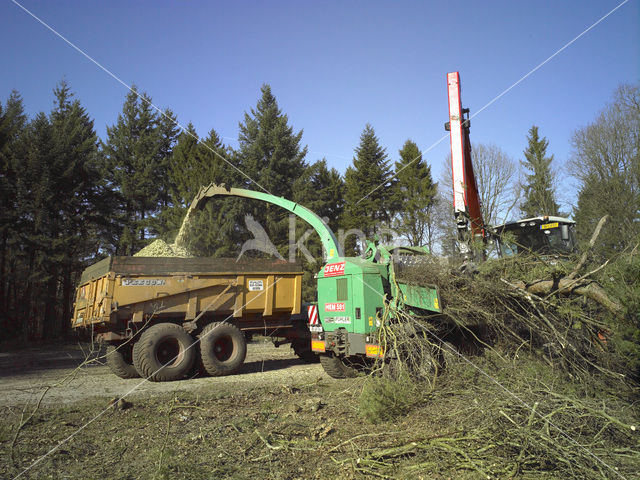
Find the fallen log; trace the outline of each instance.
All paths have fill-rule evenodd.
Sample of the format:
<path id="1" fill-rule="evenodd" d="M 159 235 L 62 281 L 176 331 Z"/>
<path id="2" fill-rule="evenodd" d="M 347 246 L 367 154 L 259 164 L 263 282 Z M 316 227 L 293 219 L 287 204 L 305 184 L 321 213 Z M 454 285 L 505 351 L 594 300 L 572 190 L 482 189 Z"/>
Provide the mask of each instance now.
<path id="1" fill-rule="evenodd" d="M 567 277 L 556 280 L 539 280 L 527 284 L 522 281 L 511 281 L 510 284 L 523 290 L 541 297 L 547 297 L 553 295 L 580 295 L 588 298 L 598 303 L 616 315 L 621 315 L 624 309 L 618 302 L 610 298 L 601 286 L 596 281 L 577 281 Z"/>

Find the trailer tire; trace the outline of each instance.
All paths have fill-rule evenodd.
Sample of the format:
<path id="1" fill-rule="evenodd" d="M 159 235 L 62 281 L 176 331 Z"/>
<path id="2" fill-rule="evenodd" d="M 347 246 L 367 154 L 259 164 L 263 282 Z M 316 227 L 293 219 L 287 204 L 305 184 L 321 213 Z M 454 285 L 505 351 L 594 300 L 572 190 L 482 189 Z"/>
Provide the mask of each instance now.
<path id="1" fill-rule="evenodd" d="M 133 349 L 133 362 L 138 372 L 142 377 L 156 382 L 180 380 L 189 374 L 196 358 L 196 350 L 192 347 L 193 339 L 181 326 L 171 323 L 160 323 L 150 327 L 143 332 Z"/>
<path id="2" fill-rule="evenodd" d="M 298 339 L 292 340 L 291 346 L 295 354 L 306 363 L 319 363 L 319 355 L 312 351 L 311 346 L 310 340 Z"/>
<path id="3" fill-rule="evenodd" d="M 200 335 L 200 348 L 202 363 L 207 373 L 212 376 L 221 376 L 233 374 L 242 366 L 246 357 L 247 349 L 247 345 L 245 335 L 233 324 L 221 322 L 214 322 L 205 327 Z"/>
<path id="4" fill-rule="evenodd" d="M 325 354 L 319 354 L 321 364 L 325 372 L 330 376 L 337 379 L 352 378 L 357 376 L 357 370 L 351 366 L 347 365 L 342 358 L 332 354 Z"/>
<path id="5" fill-rule="evenodd" d="M 133 363 L 132 354 L 132 343 L 125 343 L 120 345 L 108 344 L 106 348 L 106 363 L 112 373 L 119 377 L 125 379 L 136 378 L 141 377 Z"/>

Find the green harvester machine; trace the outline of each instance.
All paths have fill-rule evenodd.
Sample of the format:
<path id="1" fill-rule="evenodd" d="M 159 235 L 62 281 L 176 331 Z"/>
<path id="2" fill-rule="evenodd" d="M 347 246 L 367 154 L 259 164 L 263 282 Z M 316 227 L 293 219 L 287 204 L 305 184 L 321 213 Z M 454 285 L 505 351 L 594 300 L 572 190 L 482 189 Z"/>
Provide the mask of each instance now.
<path id="1" fill-rule="evenodd" d="M 308 306 L 308 320 L 312 338 L 311 343 L 312 350 L 319 354 L 321 363 L 325 371 L 334 378 L 342 378 L 354 375 L 356 370 L 355 366 L 368 364 L 372 359 L 385 358 L 384 346 L 378 341 L 378 333 L 383 317 L 393 319 L 396 311 L 404 310 L 419 314 L 432 314 L 441 312 L 437 288 L 432 285 L 419 285 L 414 274 L 410 280 L 403 280 L 405 272 L 415 272 L 418 266 L 433 261 L 427 249 L 418 247 L 386 247 L 375 242 L 369 242 L 361 257 L 345 257 L 332 230 L 318 215 L 305 207 L 289 200 L 261 192 L 212 184 L 202 188 L 190 207 L 195 210 L 202 209 L 210 198 L 220 196 L 242 197 L 266 202 L 284 208 L 308 223 L 319 234 L 325 254 L 325 265 L 317 274 L 317 305 Z"/>

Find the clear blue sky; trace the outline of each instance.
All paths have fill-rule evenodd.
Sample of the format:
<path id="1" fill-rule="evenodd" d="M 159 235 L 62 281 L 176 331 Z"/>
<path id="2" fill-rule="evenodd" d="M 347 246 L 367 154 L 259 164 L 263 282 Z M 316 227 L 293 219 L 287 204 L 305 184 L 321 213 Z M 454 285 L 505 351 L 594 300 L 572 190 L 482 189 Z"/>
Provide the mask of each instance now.
<path id="1" fill-rule="evenodd" d="M 424 151 L 444 135 L 443 125 L 447 118 L 446 72 L 460 70 L 463 104 L 475 112 L 622 2 L 615 0 L 592 1 L 396 2 L 363 1 L 341 2 L 265 1 L 171 2 L 106 2 L 17 0 L 125 82 L 148 92 L 159 107 L 170 107 L 184 126 L 191 121 L 201 136 L 213 128 L 231 145 L 237 146 L 238 123 L 258 99 L 260 86 L 268 82 L 295 130 L 304 129 L 303 143 L 309 146 L 309 162 L 324 157 L 342 173 L 350 163 L 362 129 L 369 121 L 393 161 L 406 138 L 412 138 Z M 572 131 L 593 121 L 619 84 L 640 81 L 640 0 L 631 0 L 481 113 L 472 122 L 471 141 L 496 144 L 516 159 L 522 158 L 528 128 L 535 123 L 550 142 L 549 152 L 555 154 L 556 166 L 561 168 L 571 153 Z M 21 92 L 29 115 L 52 109 L 52 88 L 64 77 L 92 117 L 101 138 L 120 112 L 126 89 L 9 0 L 0 2 L 0 65 L 0 99 L 4 102 L 13 88 Z M 425 154 L 438 179 L 449 145 L 446 140 Z"/>

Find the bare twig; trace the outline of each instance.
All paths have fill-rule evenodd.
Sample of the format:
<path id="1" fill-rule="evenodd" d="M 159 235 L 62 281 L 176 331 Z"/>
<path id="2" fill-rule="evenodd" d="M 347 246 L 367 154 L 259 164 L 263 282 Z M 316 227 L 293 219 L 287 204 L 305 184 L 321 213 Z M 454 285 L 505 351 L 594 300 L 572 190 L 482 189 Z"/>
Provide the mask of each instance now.
<path id="1" fill-rule="evenodd" d="M 589 253 L 593 247 L 599 235 L 602 228 L 606 222 L 609 216 L 605 214 L 599 221 L 590 240 L 587 248 L 584 252 L 575 268 L 566 278 L 571 279 L 575 278 L 580 270 L 586 262 Z"/>

